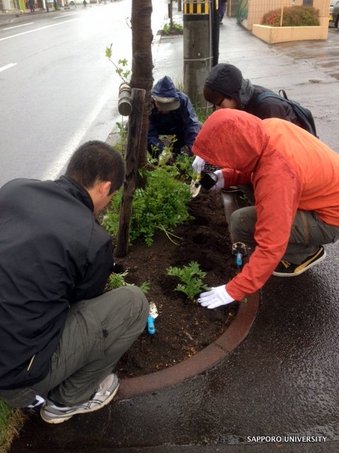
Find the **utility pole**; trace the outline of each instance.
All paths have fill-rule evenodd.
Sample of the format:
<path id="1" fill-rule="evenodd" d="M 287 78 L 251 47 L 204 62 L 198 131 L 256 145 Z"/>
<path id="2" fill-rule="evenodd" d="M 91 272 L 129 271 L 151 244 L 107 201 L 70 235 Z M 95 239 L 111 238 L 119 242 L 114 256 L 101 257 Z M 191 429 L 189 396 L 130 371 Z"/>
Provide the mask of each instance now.
<path id="1" fill-rule="evenodd" d="M 203 86 L 206 78 L 212 66 L 217 64 L 218 58 L 219 30 L 219 21 L 215 20 L 218 13 L 218 0 L 183 0 L 183 31 L 184 53 L 184 90 L 195 106 L 206 108 L 206 102 L 203 97 Z"/>
<path id="2" fill-rule="evenodd" d="M 173 0 L 168 0 L 168 15 L 170 22 L 170 28 L 173 28 Z"/>

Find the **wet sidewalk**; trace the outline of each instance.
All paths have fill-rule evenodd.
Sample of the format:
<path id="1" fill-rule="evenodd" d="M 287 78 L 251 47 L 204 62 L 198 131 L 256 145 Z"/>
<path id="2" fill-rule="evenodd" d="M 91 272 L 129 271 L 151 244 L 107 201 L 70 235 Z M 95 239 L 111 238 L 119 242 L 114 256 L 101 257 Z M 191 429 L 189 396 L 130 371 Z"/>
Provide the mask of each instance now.
<path id="1" fill-rule="evenodd" d="M 333 452 L 339 451 L 339 380 L 339 334 L 339 244 L 326 246 L 328 258 L 301 276 L 293 279 L 281 279 L 272 277 L 264 287 L 260 304 L 254 324 L 244 341 L 215 367 L 172 386 L 130 398 L 121 399 L 100 411 L 86 416 L 78 416 L 59 426 L 46 425 L 37 415 L 29 418 L 12 448 L 11 453 L 44 452 L 200 452 Z M 337 125 L 339 109 L 334 93 L 338 96 L 339 82 L 317 61 L 294 59 L 286 46 L 271 47 L 260 41 L 238 26 L 233 19 L 225 19 L 221 30 L 220 49 L 220 61 L 233 63 L 241 68 L 246 78 L 275 90 L 284 87 L 289 95 L 311 109 L 315 117 L 320 137 L 338 152 L 339 132 Z M 167 74 L 177 82 L 182 81 L 182 36 L 161 39 L 154 50 L 155 79 Z"/>

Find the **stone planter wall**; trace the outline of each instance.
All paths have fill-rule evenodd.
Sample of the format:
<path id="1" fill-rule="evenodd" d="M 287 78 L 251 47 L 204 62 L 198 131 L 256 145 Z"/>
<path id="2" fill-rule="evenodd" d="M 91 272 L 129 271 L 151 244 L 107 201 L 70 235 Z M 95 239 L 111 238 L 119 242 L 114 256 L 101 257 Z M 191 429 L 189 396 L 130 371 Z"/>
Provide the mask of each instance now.
<path id="1" fill-rule="evenodd" d="M 252 33 L 257 37 L 270 44 L 293 41 L 312 40 L 326 40 L 328 35 L 328 19 L 327 21 L 327 26 L 310 26 L 304 27 L 300 26 L 296 27 L 274 27 L 262 25 L 254 24 L 252 29 Z"/>
<path id="2" fill-rule="evenodd" d="M 286 7 L 294 5 L 302 5 L 304 0 L 248 0 L 248 12 L 247 19 L 242 24 L 256 36 L 266 42 L 271 43 L 306 40 L 326 40 L 328 36 L 329 12 L 329 6 L 330 0 L 313 0 L 313 7 L 319 10 L 319 18 L 320 26 L 290 27 L 273 27 L 260 25 L 264 14 L 272 10 L 277 9 L 283 6 Z"/>

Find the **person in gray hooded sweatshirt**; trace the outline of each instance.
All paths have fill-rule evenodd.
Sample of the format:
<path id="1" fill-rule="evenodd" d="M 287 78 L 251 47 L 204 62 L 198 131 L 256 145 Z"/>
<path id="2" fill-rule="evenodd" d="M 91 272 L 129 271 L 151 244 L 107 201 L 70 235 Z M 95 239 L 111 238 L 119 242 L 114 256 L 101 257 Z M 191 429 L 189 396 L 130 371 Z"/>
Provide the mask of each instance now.
<path id="1" fill-rule="evenodd" d="M 207 101 L 214 105 L 216 109 L 223 108 L 229 108 L 243 110 L 262 119 L 270 118 L 274 117 L 286 120 L 298 125 L 298 120 L 291 106 L 282 99 L 266 98 L 257 103 L 257 97 L 264 92 L 273 92 L 265 87 L 253 84 L 249 79 L 244 79 L 240 70 L 235 66 L 231 64 L 220 63 L 214 66 L 211 70 L 206 79 L 203 90 L 204 96 Z"/>

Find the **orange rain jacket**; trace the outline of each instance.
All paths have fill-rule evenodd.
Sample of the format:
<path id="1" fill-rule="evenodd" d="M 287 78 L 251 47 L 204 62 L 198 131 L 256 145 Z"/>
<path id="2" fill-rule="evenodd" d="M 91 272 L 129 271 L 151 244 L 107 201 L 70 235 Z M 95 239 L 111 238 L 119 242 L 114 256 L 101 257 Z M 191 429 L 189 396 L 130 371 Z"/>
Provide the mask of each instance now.
<path id="1" fill-rule="evenodd" d="M 262 287 L 270 276 L 286 251 L 293 221 L 297 210 L 314 211 L 319 218 L 329 225 L 339 226 L 339 155 L 315 137 L 297 126 L 284 120 L 273 118 L 262 120 L 246 112 L 230 109 L 220 109 L 213 113 L 206 121 L 196 139 L 192 151 L 210 164 L 222 168 L 226 187 L 233 185 L 253 183 L 257 216 L 254 238 L 257 245 L 247 264 L 243 268 L 241 272 L 226 285 L 227 292 L 236 300 L 241 300 L 245 296 L 254 292 Z"/>

